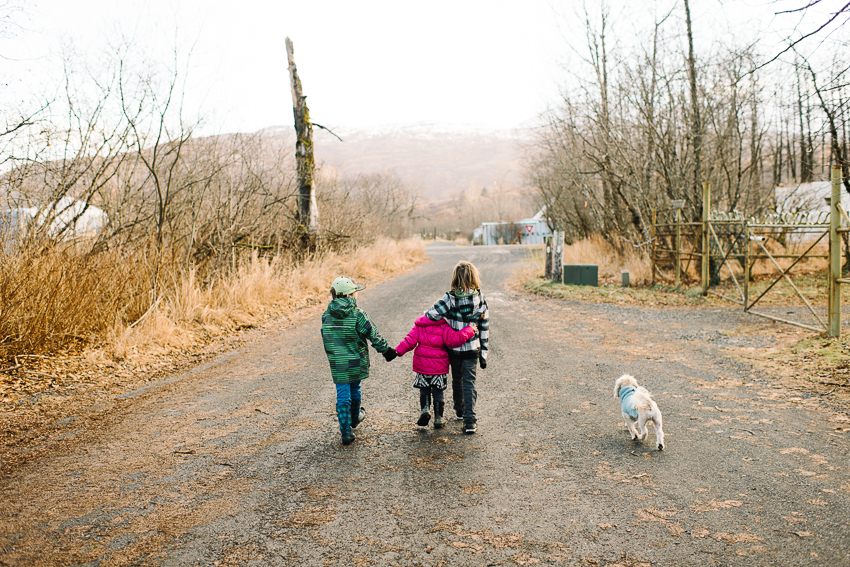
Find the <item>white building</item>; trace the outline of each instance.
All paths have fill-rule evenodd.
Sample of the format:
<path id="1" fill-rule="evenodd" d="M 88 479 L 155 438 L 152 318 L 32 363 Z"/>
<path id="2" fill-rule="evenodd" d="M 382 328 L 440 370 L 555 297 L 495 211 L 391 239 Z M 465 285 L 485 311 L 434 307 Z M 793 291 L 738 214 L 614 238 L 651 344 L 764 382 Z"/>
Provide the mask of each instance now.
<path id="1" fill-rule="evenodd" d="M 522 244 L 541 244 L 544 237 L 552 235 L 552 231 L 548 226 L 544 217 L 545 207 L 533 217 L 515 221 L 485 222 L 473 231 L 473 243 L 477 245 Z"/>

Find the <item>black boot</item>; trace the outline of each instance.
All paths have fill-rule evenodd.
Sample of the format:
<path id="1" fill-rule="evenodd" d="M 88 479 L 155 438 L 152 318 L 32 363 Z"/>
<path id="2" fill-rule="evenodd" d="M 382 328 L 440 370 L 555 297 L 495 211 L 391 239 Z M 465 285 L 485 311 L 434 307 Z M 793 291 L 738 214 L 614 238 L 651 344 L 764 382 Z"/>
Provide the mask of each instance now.
<path id="1" fill-rule="evenodd" d="M 420 416 L 417 422 L 417 425 L 422 426 L 427 426 L 431 418 L 430 407 L 429 405 L 425 405 L 421 410 Z"/>
<path id="2" fill-rule="evenodd" d="M 417 423 L 418 426 L 427 426 L 431 418 L 430 407 L 431 401 L 430 388 L 420 388 L 420 403 L 421 413 Z"/>
<path id="3" fill-rule="evenodd" d="M 437 429 L 444 427 L 446 422 L 443 417 L 443 414 L 445 406 L 445 402 L 441 401 L 434 402 L 434 409 L 435 417 L 434 428 Z"/>

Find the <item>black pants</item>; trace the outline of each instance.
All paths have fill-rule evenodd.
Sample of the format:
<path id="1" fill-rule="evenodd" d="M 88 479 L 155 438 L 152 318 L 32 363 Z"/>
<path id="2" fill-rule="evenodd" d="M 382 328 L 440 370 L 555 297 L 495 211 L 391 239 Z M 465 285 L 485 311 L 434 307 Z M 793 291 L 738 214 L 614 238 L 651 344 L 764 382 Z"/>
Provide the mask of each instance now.
<path id="1" fill-rule="evenodd" d="M 477 400 L 477 393 L 475 384 L 478 366 L 478 358 L 463 359 L 449 354 L 452 378 L 452 391 L 454 407 L 456 415 L 462 415 L 465 423 L 476 423 L 475 405 Z"/>
<path id="2" fill-rule="evenodd" d="M 443 391 L 436 387 L 431 386 L 427 388 L 419 388 L 420 394 L 420 409 L 423 409 L 427 406 L 431 406 L 431 399 L 434 403 L 432 407 L 436 407 L 436 403 L 445 401 Z"/>

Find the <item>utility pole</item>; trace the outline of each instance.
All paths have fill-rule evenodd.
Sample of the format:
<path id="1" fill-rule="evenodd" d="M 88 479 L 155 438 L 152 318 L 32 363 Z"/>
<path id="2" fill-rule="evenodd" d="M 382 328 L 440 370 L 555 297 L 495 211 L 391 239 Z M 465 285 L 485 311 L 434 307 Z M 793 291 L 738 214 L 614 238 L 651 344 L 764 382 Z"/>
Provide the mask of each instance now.
<path id="1" fill-rule="evenodd" d="M 312 131 L 312 126 L 306 102 L 306 97 L 302 91 L 302 85 L 297 73 L 294 57 L 294 48 L 291 40 L 287 37 L 285 41 L 287 53 L 293 103 L 294 120 L 297 139 L 296 146 L 296 163 L 298 190 L 297 201 L 297 215 L 296 220 L 302 239 L 309 239 L 309 235 L 315 235 L 318 228 L 318 219 L 314 186 L 314 157 Z"/>

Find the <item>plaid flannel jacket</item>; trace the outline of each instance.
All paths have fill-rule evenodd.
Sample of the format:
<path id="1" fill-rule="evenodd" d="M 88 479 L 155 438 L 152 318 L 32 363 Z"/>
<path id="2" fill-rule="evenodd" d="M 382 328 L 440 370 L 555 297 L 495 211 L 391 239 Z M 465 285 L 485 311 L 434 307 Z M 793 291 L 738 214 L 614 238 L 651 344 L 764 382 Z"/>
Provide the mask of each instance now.
<path id="1" fill-rule="evenodd" d="M 356 299 L 352 297 L 342 297 L 331 301 L 323 315 L 321 332 L 325 351 L 329 360 L 332 377 L 335 384 L 345 384 L 368 379 L 370 366 L 367 339 L 379 353 L 385 352 L 389 347 L 388 343 L 380 334 L 368 314 L 356 307 Z"/>
<path id="2" fill-rule="evenodd" d="M 469 325 L 474 323 L 478 325 L 478 333 L 458 348 L 450 348 L 449 352 L 464 358 L 471 358 L 477 354 L 482 359 L 487 360 L 489 339 L 489 313 L 487 303 L 479 289 L 471 294 L 465 294 L 455 291 L 449 291 L 433 306 L 426 311 L 425 316 L 434 321 L 445 319 L 453 329 L 460 330 Z"/>

